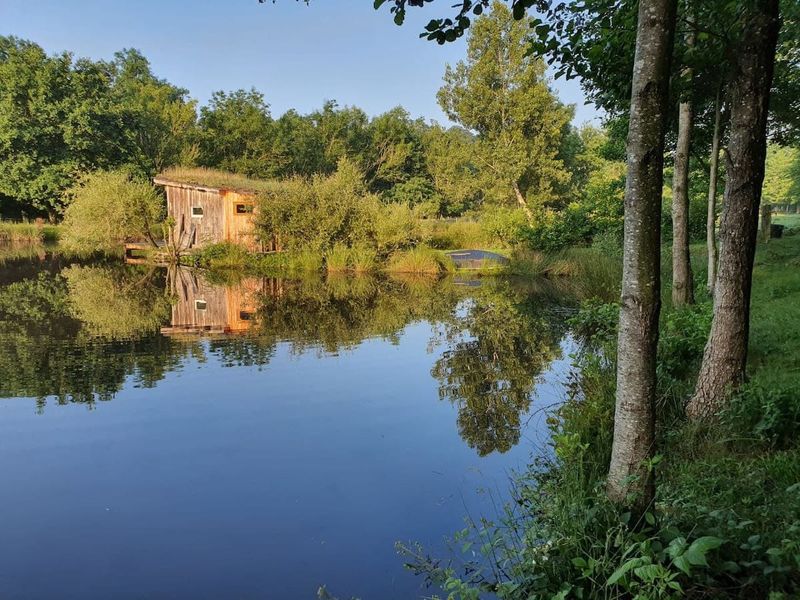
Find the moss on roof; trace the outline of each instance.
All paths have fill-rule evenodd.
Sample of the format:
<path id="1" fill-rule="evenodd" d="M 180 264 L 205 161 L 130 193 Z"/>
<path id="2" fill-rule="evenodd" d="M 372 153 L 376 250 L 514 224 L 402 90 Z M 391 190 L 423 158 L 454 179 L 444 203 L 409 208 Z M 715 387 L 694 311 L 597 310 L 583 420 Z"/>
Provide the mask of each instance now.
<path id="1" fill-rule="evenodd" d="M 189 185 L 194 185 L 211 188 L 255 192 L 272 190 L 276 182 L 252 178 L 242 175 L 219 170 L 199 167 L 174 167 L 164 171 L 154 179 L 163 180 Z"/>

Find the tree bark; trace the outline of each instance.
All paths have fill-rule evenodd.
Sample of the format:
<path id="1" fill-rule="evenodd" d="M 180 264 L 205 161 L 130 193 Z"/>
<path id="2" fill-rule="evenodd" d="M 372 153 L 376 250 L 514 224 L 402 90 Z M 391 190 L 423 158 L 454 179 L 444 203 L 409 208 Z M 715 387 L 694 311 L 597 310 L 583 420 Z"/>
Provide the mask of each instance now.
<path id="1" fill-rule="evenodd" d="M 731 132 L 727 155 L 727 177 L 720 231 L 720 257 L 714 297 L 714 315 L 694 394 L 687 406 L 687 415 L 694 420 L 713 420 L 725 406 L 729 393 L 744 381 L 749 337 L 749 316 L 753 266 L 758 226 L 758 212 L 765 169 L 767 117 L 779 23 L 778 0 L 755 0 L 748 11 L 745 29 L 736 57 L 731 85 Z"/>
<path id="2" fill-rule="evenodd" d="M 607 485 L 608 498 L 641 515 L 654 499 L 654 475 L 648 463 L 654 454 L 655 432 L 656 356 L 660 302 L 660 218 L 663 176 L 664 140 L 672 48 L 675 28 L 676 0 L 641 0 L 639 7 L 627 153 L 622 294 L 619 325 L 616 402 L 613 445 Z"/>
<path id="3" fill-rule="evenodd" d="M 709 293 L 713 298 L 715 286 L 717 267 L 716 217 L 716 202 L 718 179 L 720 143 L 722 132 L 722 84 L 717 91 L 711 153 L 710 157 L 709 180 L 708 201 L 706 231 L 707 237 L 707 258 L 708 262 L 707 287 Z"/>
<path id="4" fill-rule="evenodd" d="M 531 221 L 533 220 L 533 214 L 524 197 L 519 187 L 518 183 L 515 180 L 512 184 L 513 189 L 518 203 L 525 213 L 528 219 Z"/>
<path id="5" fill-rule="evenodd" d="M 689 245 L 689 195 L 688 191 L 691 139 L 694 117 L 692 102 L 687 98 L 679 103 L 678 133 L 674 161 L 672 214 L 673 230 L 672 257 L 672 304 L 677 307 L 694 303 L 693 277 L 690 258 Z M 692 69 L 683 69 L 682 76 L 691 82 Z M 694 45 L 694 35 L 691 33 L 686 36 L 686 44 L 690 47 Z"/>

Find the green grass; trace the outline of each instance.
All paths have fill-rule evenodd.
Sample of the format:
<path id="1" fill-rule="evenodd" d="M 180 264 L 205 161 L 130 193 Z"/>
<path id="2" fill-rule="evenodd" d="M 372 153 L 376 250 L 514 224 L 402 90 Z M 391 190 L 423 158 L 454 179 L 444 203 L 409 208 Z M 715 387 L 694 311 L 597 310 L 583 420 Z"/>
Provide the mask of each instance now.
<path id="1" fill-rule="evenodd" d="M 455 270 L 451 260 L 442 253 L 424 246 L 419 246 L 411 249 L 397 252 L 390 257 L 385 269 L 387 272 L 394 273 L 421 274 L 435 274 Z"/>
<path id="2" fill-rule="evenodd" d="M 57 225 L 30 223 L 23 223 L 0 221 L 0 242 L 23 243 L 37 243 L 54 242 L 58 240 L 59 234 Z"/>
<path id="3" fill-rule="evenodd" d="M 772 223 L 777 224 L 784 225 L 787 229 L 795 231 L 800 230 L 800 214 L 775 214 L 772 218 Z"/>
<path id="4" fill-rule="evenodd" d="M 249 192 L 269 191 L 275 188 L 275 182 L 252 178 L 242 175 L 214 169 L 197 167 L 173 167 L 160 174 L 157 178 L 183 184 L 194 185 L 212 188 L 228 189 Z"/>

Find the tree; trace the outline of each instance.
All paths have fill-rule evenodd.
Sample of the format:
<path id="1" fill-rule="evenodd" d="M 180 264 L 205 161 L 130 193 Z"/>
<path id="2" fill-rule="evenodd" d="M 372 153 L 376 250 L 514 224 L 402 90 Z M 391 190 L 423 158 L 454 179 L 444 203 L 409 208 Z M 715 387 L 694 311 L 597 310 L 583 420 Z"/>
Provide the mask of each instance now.
<path id="1" fill-rule="evenodd" d="M 222 91 L 214 92 L 208 105 L 201 108 L 199 123 L 200 154 L 198 162 L 203 166 L 214 167 L 254 177 L 269 177 L 272 160 L 271 143 L 271 128 L 272 120 L 269 109 L 269 105 L 265 102 L 263 94 L 254 89 L 248 90 L 241 89 L 228 93 Z"/>
<path id="2" fill-rule="evenodd" d="M 116 53 L 109 67 L 112 74 L 112 95 L 122 109 L 125 122 L 126 145 L 132 162 L 143 176 L 151 177 L 169 167 L 176 165 L 187 165 L 194 162 L 198 150 L 191 140 L 195 136 L 196 114 L 196 101 L 188 99 L 188 91 L 173 85 L 153 75 L 149 61 L 136 49 L 125 49 Z"/>
<path id="3" fill-rule="evenodd" d="M 779 26 L 779 0 L 751 0 L 744 8 L 733 73 L 730 86 L 731 102 L 730 140 L 727 155 L 727 177 L 723 212 L 720 229 L 720 256 L 714 298 L 714 315 L 694 394 L 687 406 L 687 414 L 694 419 L 713 419 L 725 405 L 728 394 L 744 381 L 749 335 L 749 308 L 758 219 L 766 153 L 768 112 Z"/>
<path id="4" fill-rule="evenodd" d="M 561 104 L 547 85 L 544 62 L 529 54 L 530 24 L 525 20 L 516 21 L 505 5 L 498 1 L 493 3 L 491 13 L 476 20 L 469 37 L 466 60 L 446 69 L 444 86 L 438 93 L 439 103 L 450 118 L 478 135 L 474 149 L 475 161 L 483 180 L 486 197 L 497 202 L 515 201 L 532 218 L 531 202 L 542 207 L 554 199 L 554 187 L 569 177 L 557 155 L 565 125 L 571 120 L 572 110 Z"/>
<path id="5" fill-rule="evenodd" d="M 477 179 L 478 168 L 473 153 L 474 137 L 467 131 L 458 127 L 446 129 L 435 123 L 423 133 L 424 160 L 427 172 L 441 199 L 437 212 L 439 216 L 450 216 L 459 215 L 470 209 L 477 207 L 482 199 L 481 186 Z"/>
<path id="6" fill-rule="evenodd" d="M 673 221 L 672 254 L 672 304 L 677 307 L 694 303 L 693 279 L 689 249 L 689 168 L 692 132 L 694 121 L 694 110 L 691 86 L 679 103 L 678 130 L 674 161 L 672 217 Z M 695 34 L 690 23 L 690 30 L 685 37 L 687 47 L 692 48 L 695 44 Z M 682 77 L 691 81 L 693 74 L 691 67 L 685 67 L 681 73 Z"/>
<path id="7" fill-rule="evenodd" d="M 768 146 L 767 151 L 763 189 L 763 197 L 766 202 L 786 208 L 791 205 L 797 205 L 800 201 L 800 149 L 789 147 L 774 145 Z"/>
<path id="8" fill-rule="evenodd" d="M 614 501 L 642 513 L 653 501 L 655 492 L 654 475 L 648 463 L 654 454 L 655 433 L 656 354 L 660 305 L 660 214 L 663 179 L 663 156 L 670 74 L 670 66 L 676 14 L 676 0 L 640 0 L 639 7 L 627 150 L 628 170 L 625 194 L 625 220 L 622 291 L 619 324 L 616 404 L 612 453 L 607 484 L 608 495 Z"/>
<path id="9" fill-rule="evenodd" d="M 155 236 L 164 216 L 165 208 L 163 200 L 149 182 L 132 178 L 127 171 L 98 171 L 85 175 L 67 193 L 69 202 L 65 211 L 62 229 L 64 245 L 78 251 L 91 251 L 111 249 L 128 239 L 147 239 L 155 245 Z"/>
<path id="10" fill-rule="evenodd" d="M 62 194 L 73 182 L 77 174 L 83 170 L 118 166 L 126 161 L 121 113 L 109 95 L 109 74 L 103 65 L 86 60 L 73 61 L 72 55 L 65 53 L 49 58 L 37 44 L 11 37 L 0 37 L 0 194 L 15 199 L 23 214 L 30 217 L 46 215 L 54 220 L 62 206 Z"/>

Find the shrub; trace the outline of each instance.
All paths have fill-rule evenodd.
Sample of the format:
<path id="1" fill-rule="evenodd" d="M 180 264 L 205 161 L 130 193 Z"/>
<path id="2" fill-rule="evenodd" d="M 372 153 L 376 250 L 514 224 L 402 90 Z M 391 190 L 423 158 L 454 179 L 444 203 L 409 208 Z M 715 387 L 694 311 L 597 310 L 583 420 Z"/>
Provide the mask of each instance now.
<path id="1" fill-rule="evenodd" d="M 553 252 L 561 250 L 567 247 L 583 243 L 588 239 L 591 231 L 591 226 L 586 215 L 578 205 L 571 205 L 557 213 L 553 211 L 545 210 L 539 211 L 528 225 L 522 228 L 519 234 L 521 241 L 533 249 L 548 252 Z"/>
<path id="2" fill-rule="evenodd" d="M 455 220 L 423 220 L 425 232 L 423 238 L 426 244 L 433 248 L 447 250 L 475 248 L 481 248 L 492 244 L 491 238 L 486 234 L 482 222 L 463 219 Z"/>
<path id="3" fill-rule="evenodd" d="M 398 250 L 414 246 L 421 238 L 421 234 L 418 219 L 412 210 L 406 204 L 390 204 L 380 206 L 375 216 L 374 229 L 375 244 L 379 253 L 383 255 L 388 255 Z"/>
<path id="4" fill-rule="evenodd" d="M 262 238 L 277 236 L 285 250 L 296 251 L 303 249 L 312 249 L 324 253 L 339 242 L 348 246 L 369 241 L 374 238 L 375 220 L 380 207 L 377 197 L 367 191 L 362 174 L 354 163 L 347 159 L 341 159 L 336 172 L 329 176 L 318 175 L 308 180 L 296 177 L 282 182 L 275 182 L 266 189 L 260 190 L 258 208 L 255 215 L 256 228 Z"/>
<path id="5" fill-rule="evenodd" d="M 480 221 L 486 235 L 493 240 L 497 241 L 499 245 L 507 247 L 514 245 L 522 239 L 522 232 L 528 225 L 528 221 L 523 211 L 519 209 L 512 209 L 501 207 L 493 207 L 482 211 Z"/>
<path id="6" fill-rule="evenodd" d="M 17 223 L 0 221 L 0 242 L 25 243 L 39 243 L 55 241 L 58 239 L 58 228 L 54 225 L 47 225 L 40 223 Z"/>
<path id="7" fill-rule="evenodd" d="M 86 175 L 67 192 L 68 202 L 62 226 L 63 242 L 71 249 L 88 251 L 109 249 L 127 240 L 146 239 L 153 241 L 158 234 L 165 211 L 165 203 L 154 187 L 148 182 L 132 178 L 126 171 L 97 171 Z"/>

